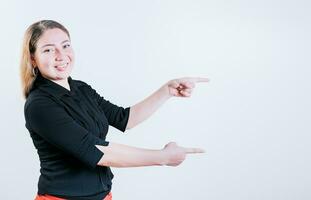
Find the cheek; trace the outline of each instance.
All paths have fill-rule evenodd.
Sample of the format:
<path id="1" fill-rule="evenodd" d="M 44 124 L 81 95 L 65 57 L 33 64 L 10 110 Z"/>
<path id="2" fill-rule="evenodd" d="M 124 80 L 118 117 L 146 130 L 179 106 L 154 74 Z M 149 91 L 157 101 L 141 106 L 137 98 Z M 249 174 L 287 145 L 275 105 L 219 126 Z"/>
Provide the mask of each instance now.
<path id="1" fill-rule="evenodd" d="M 40 56 L 37 60 L 36 58 L 37 63 L 36 61 L 38 67 L 41 72 L 46 73 L 52 69 L 53 67 L 53 58 L 52 58 L 49 56 Z"/>
<path id="2" fill-rule="evenodd" d="M 73 61 L 74 63 L 75 57 L 74 52 L 72 51 L 68 53 L 68 56 L 72 63 Z"/>
<path id="3" fill-rule="evenodd" d="M 42 59 L 40 61 L 41 66 L 45 68 L 47 68 L 51 66 L 53 61 L 53 58 L 46 56 L 44 57 L 42 57 Z"/>

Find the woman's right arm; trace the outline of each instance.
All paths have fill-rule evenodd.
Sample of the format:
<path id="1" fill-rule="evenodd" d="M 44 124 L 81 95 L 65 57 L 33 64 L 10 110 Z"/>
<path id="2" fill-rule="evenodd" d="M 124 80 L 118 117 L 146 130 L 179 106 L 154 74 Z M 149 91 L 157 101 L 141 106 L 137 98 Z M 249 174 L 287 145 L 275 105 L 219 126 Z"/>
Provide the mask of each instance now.
<path id="1" fill-rule="evenodd" d="M 129 167 L 152 166 L 163 165 L 172 166 L 176 166 L 182 163 L 185 159 L 187 154 L 198 153 L 203 153 L 204 151 L 203 149 L 195 148 L 187 148 L 179 146 L 173 142 L 168 143 L 163 149 L 157 150 L 147 149 L 134 147 L 120 144 L 112 143 L 110 142 L 108 146 L 95 145 L 97 148 L 104 153 L 104 154 L 98 163 L 99 166 L 122 167 Z"/>

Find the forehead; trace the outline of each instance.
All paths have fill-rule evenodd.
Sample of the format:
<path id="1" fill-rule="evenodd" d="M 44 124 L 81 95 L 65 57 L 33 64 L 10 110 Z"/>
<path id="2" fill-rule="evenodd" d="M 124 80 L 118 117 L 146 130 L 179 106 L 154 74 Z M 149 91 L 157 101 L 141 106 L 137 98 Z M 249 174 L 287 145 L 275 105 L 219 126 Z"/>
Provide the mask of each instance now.
<path id="1" fill-rule="evenodd" d="M 39 39 L 37 44 L 39 48 L 40 47 L 47 44 L 59 44 L 66 40 L 69 40 L 67 33 L 60 29 L 56 28 L 53 29 L 49 29 L 45 31 Z"/>

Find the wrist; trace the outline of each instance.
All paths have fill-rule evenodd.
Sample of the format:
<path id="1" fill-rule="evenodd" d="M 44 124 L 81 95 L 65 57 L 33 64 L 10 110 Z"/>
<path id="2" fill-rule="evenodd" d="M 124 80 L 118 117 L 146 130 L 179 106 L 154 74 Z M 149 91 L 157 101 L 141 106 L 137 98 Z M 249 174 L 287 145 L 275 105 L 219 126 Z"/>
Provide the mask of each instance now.
<path id="1" fill-rule="evenodd" d="M 166 99 L 168 99 L 173 96 L 170 94 L 169 87 L 169 83 L 167 83 L 163 85 L 159 90 L 161 94 L 161 96 L 162 96 Z"/>
<path id="2" fill-rule="evenodd" d="M 168 164 L 168 159 L 169 161 L 168 155 L 166 151 L 163 150 L 165 149 L 160 149 L 162 150 L 158 150 L 159 154 L 159 156 L 158 165 L 159 165 L 163 166 Z"/>

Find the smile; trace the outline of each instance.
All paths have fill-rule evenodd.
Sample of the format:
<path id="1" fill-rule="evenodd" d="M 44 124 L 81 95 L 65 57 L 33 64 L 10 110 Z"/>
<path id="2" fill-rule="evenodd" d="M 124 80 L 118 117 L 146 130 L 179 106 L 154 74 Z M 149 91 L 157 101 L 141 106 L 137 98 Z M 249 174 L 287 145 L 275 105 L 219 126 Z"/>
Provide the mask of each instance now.
<path id="1" fill-rule="evenodd" d="M 66 63 L 62 65 L 55 66 L 56 69 L 60 71 L 64 71 L 68 65 L 70 63 Z"/>

